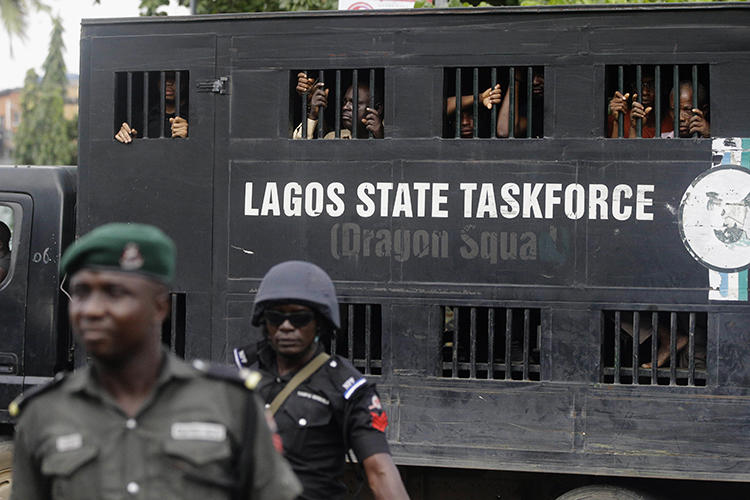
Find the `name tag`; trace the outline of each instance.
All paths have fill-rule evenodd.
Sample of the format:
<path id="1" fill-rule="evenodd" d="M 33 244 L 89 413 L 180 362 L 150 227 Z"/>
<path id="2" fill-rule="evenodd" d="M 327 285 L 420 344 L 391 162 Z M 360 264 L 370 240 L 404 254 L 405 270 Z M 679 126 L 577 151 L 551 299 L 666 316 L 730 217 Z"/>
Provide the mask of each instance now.
<path id="1" fill-rule="evenodd" d="M 226 428 L 223 424 L 203 422 L 180 422 L 172 424 L 171 431 L 171 437 L 176 440 L 193 440 L 219 442 L 226 440 Z"/>
<path id="2" fill-rule="evenodd" d="M 82 448 L 82 436 L 79 432 L 78 433 L 60 436 L 56 439 L 56 448 L 58 452 L 63 452 L 76 450 Z"/>

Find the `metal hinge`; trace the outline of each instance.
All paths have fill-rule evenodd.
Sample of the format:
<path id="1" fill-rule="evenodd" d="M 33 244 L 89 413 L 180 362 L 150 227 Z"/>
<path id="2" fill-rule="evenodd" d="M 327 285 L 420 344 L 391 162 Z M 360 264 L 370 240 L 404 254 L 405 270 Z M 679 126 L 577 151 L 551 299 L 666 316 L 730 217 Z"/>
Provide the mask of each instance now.
<path id="1" fill-rule="evenodd" d="M 214 80 L 206 80 L 197 82 L 196 88 L 198 92 L 208 92 L 217 93 L 222 95 L 227 94 L 229 77 L 221 77 Z"/>

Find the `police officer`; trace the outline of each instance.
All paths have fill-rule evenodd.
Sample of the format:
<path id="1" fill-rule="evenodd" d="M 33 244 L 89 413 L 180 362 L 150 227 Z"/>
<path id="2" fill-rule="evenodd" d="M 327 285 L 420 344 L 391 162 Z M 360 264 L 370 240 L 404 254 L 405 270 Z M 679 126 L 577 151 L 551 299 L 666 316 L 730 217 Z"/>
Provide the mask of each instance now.
<path id="1" fill-rule="evenodd" d="M 385 435 L 387 417 L 374 386 L 347 359 L 337 355 L 327 356 L 320 341 L 340 326 L 338 303 L 333 283 L 322 269 L 308 262 L 288 261 L 272 267 L 265 276 L 256 295 L 251 324 L 262 327 L 265 337 L 257 346 L 235 349 L 235 361 L 241 366 L 258 368 L 264 376 L 256 389 L 274 415 L 286 456 L 304 487 L 302 499 L 308 500 L 344 498 L 347 488 L 337 479 L 342 475 L 347 451 L 351 448 L 364 468 L 371 489 L 376 499 L 399 499 L 408 498 L 399 474 L 391 458 Z"/>
<path id="2" fill-rule="evenodd" d="M 56 377 L 55 381 L 13 402 L 11 413 L 19 416 L 15 439 L 14 476 L 12 495 L 13 500 L 102 499 L 106 498 L 167 499 L 293 499 L 301 490 L 299 483 L 275 447 L 260 402 L 253 392 L 253 373 L 243 380 L 234 369 L 220 371 L 199 362 L 192 367 L 160 347 L 161 326 L 169 311 L 168 284 L 174 275 L 175 251 L 173 242 L 156 227 L 136 224 L 107 224 L 83 236 L 66 251 L 61 260 L 61 273 L 69 275 L 69 314 L 74 332 L 90 356 L 91 364 L 70 375 Z"/>

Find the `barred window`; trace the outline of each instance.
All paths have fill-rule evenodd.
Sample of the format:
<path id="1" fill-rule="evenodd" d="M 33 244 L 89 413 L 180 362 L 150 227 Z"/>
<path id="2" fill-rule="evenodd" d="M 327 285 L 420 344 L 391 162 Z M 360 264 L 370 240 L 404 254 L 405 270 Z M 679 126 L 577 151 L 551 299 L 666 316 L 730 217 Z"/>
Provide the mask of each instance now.
<path id="1" fill-rule="evenodd" d="M 291 137 L 295 139 L 362 139 L 383 138 L 385 133 L 384 98 L 384 69 L 357 69 L 300 70 L 291 72 L 290 85 L 292 94 L 290 115 L 291 119 Z M 317 105 L 320 100 L 323 104 Z"/>
<path id="2" fill-rule="evenodd" d="M 172 119 L 178 117 L 189 120 L 189 72 L 182 70 L 161 71 L 115 72 L 115 91 L 114 134 L 118 133 L 125 122 L 130 129 L 135 129 L 137 133 L 131 134 L 134 139 L 172 138 Z"/>
<path id="3" fill-rule="evenodd" d="M 707 340 L 707 312 L 603 311 L 602 316 L 602 382 L 610 384 L 706 386 L 707 372 L 706 368 L 707 360 L 706 344 Z"/>
<path id="4" fill-rule="evenodd" d="M 441 369 L 442 377 L 455 378 L 510 380 L 535 381 L 540 380 L 540 339 L 541 331 L 540 310 L 527 308 L 503 308 L 452 306 L 445 306 L 441 308 L 443 320 Z"/>
<path id="5" fill-rule="evenodd" d="M 340 311 L 341 327 L 335 336 L 330 340 L 331 344 L 329 352 L 348 358 L 352 364 L 366 375 L 382 375 L 382 329 L 381 308 L 380 304 L 340 304 Z"/>
<path id="6" fill-rule="evenodd" d="M 470 67 L 448 68 L 444 70 L 444 117 L 443 138 L 539 138 L 544 136 L 544 68 L 540 66 L 516 66 L 514 67 Z"/>
<path id="7" fill-rule="evenodd" d="M 709 65 L 681 64 L 679 65 L 607 65 L 605 81 L 607 100 L 605 116 L 605 136 L 613 138 L 673 138 L 710 137 Z M 673 88 L 678 88 L 680 92 L 672 92 Z M 698 117 L 691 121 L 692 116 Z"/>

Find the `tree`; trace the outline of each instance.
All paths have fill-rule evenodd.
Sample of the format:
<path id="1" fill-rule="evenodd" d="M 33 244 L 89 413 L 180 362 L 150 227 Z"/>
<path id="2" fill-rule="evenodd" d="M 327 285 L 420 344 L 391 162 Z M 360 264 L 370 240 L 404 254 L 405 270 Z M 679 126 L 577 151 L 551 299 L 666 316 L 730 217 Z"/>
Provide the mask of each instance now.
<path id="1" fill-rule="evenodd" d="M 76 164 L 76 149 L 75 136 L 70 125 L 64 117 L 64 101 L 67 84 L 66 69 L 63 57 L 64 44 L 62 39 L 63 29 L 60 18 L 55 18 L 53 22 L 53 28 L 48 55 L 43 65 L 44 75 L 37 88 L 35 83 L 31 81 L 32 72 L 28 73 L 23 92 L 24 98 L 33 98 L 35 102 L 26 102 L 26 109 L 22 106 L 22 114 L 20 127 L 16 137 L 20 148 L 16 148 L 16 160 L 21 163 L 38 164 Z"/>
<path id="2" fill-rule="evenodd" d="M 39 99 L 39 76 L 33 68 L 27 71 L 20 100 L 21 116 L 22 118 L 14 139 L 14 158 L 17 163 L 22 164 L 33 164 L 34 149 L 36 140 L 33 127 L 34 125 L 32 118 L 35 114 L 36 106 Z"/>

